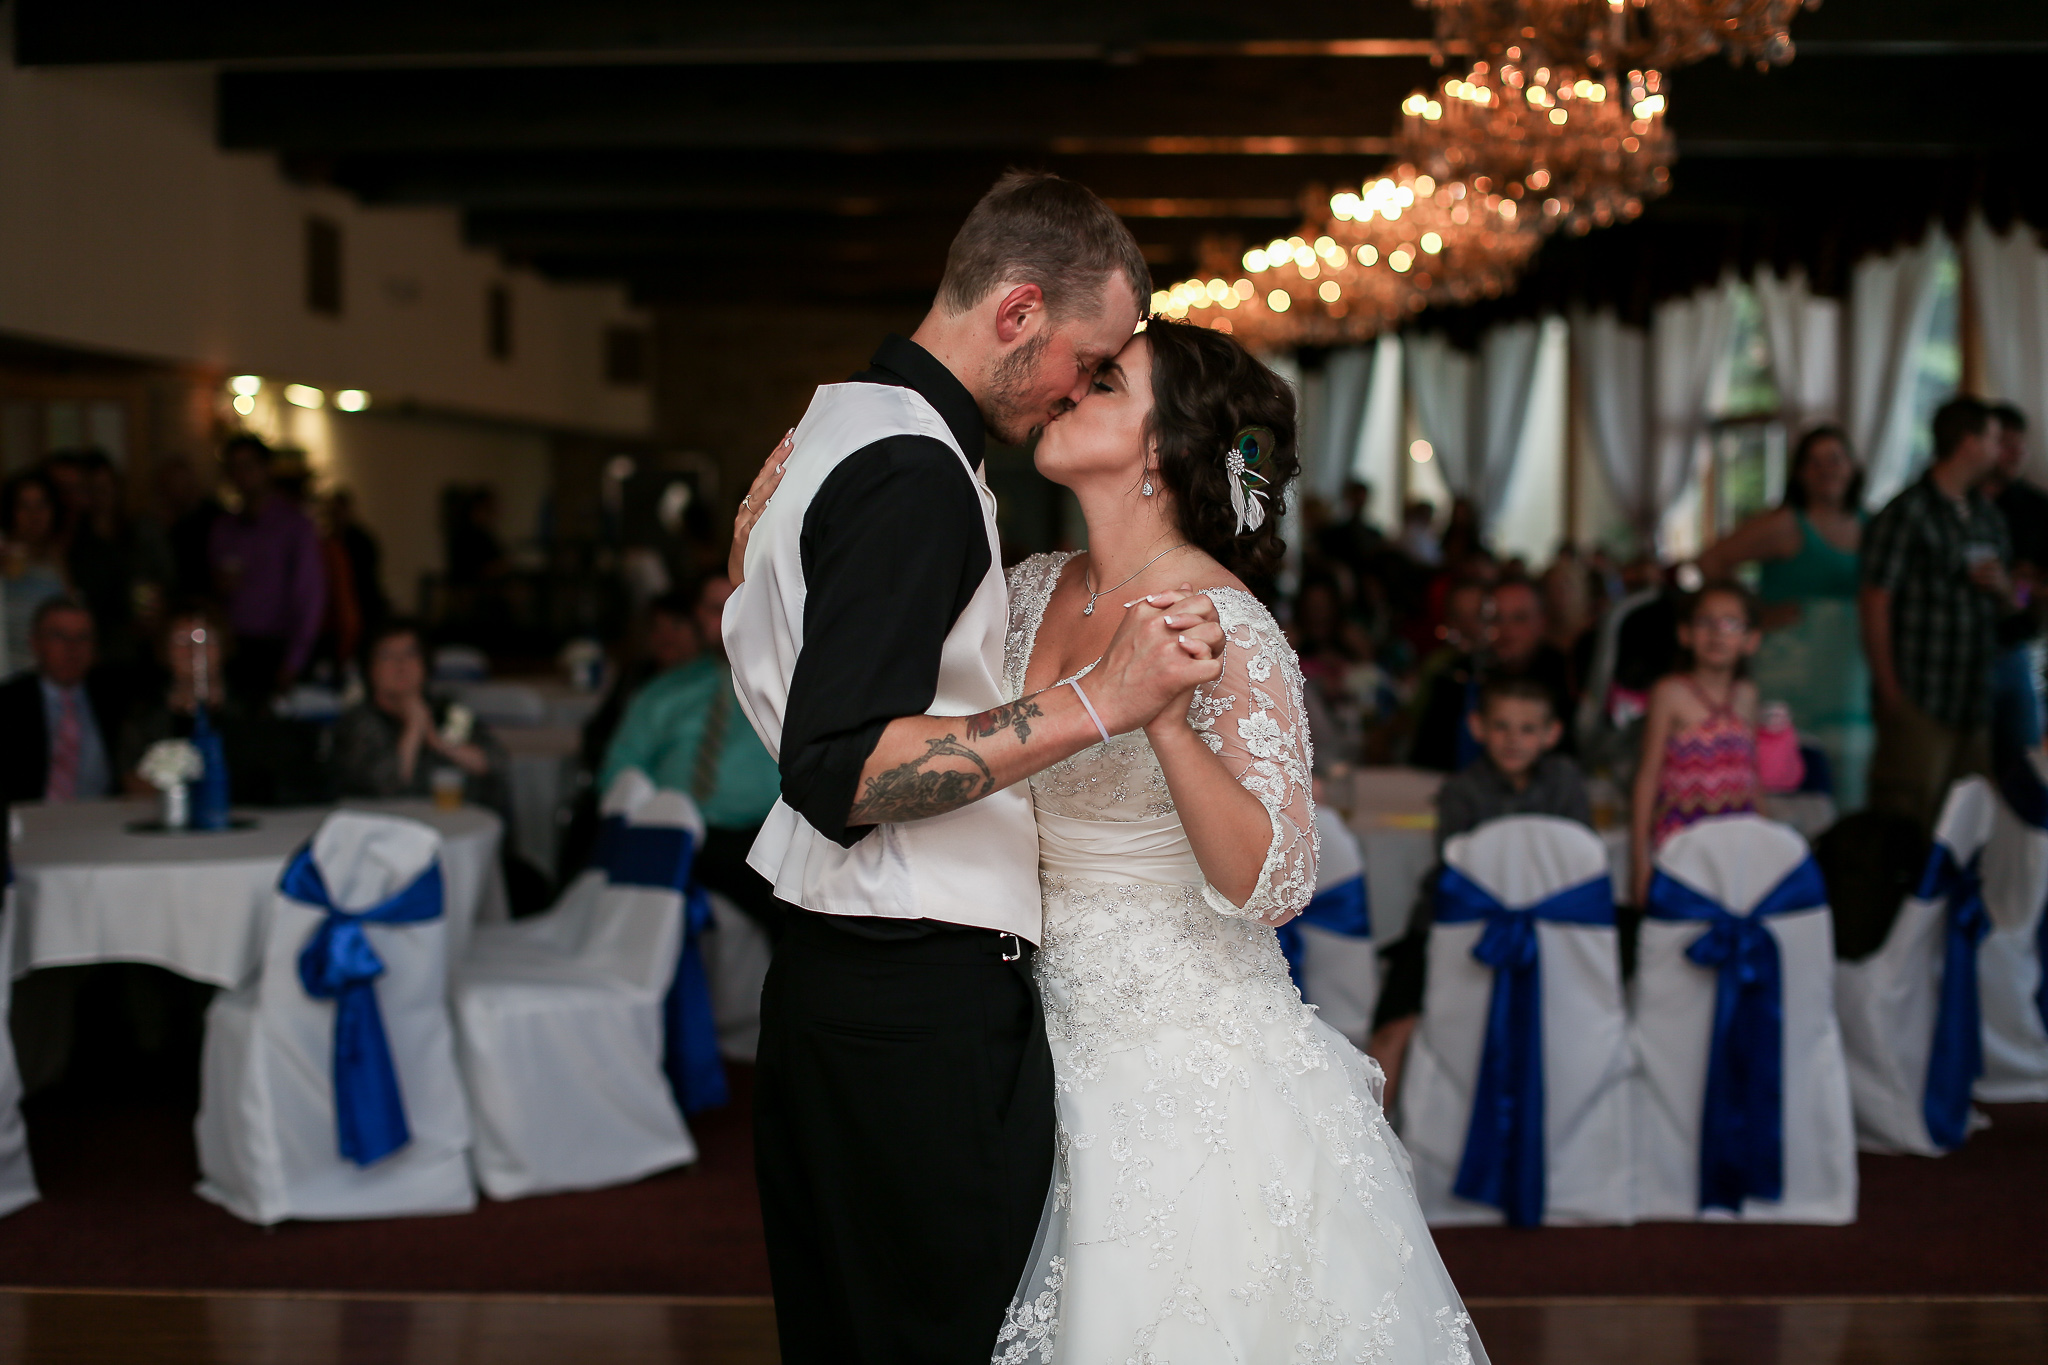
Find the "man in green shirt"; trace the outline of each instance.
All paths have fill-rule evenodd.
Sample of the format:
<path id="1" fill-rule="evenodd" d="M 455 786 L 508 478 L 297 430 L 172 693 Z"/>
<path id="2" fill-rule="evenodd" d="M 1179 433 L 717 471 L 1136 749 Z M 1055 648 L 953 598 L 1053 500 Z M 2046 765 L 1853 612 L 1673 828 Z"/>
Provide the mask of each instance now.
<path id="1" fill-rule="evenodd" d="M 746 858 L 761 824 L 781 793 L 779 768 L 739 709 L 723 649 L 719 620 L 734 586 L 723 574 L 707 578 L 698 589 L 691 616 L 702 646 L 694 658 L 658 675 L 636 694 L 606 752 L 600 775 L 600 791 L 626 768 L 640 768 L 658 787 L 690 793 L 709 829 L 696 863 L 698 880 L 727 896 L 775 935 L 782 915 L 769 883 L 746 865 Z"/>

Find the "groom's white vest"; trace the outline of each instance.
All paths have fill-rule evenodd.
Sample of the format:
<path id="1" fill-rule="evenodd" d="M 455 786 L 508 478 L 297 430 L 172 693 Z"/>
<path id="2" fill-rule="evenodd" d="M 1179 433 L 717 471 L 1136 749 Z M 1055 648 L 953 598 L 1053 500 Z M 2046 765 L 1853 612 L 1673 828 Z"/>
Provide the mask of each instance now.
<path id="1" fill-rule="evenodd" d="M 806 587 L 799 543 L 808 506 L 825 479 L 849 455 L 890 434 L 929 435 L 955 452 L 980 491 L 991 566 L 944 641 L 931 715 L 968 716 L 1001 704 L 1008 599 L 992 499 L 937 411 L 914 389 L 852 382 L 820 388 L 798 428 L 782 482 L 753 531 L 745 558 L 745 582 L 725 604 L 723 631 L 739 703 L 768 750 L 779 758 L 788 686 L 803 642 Z M 1010 932 L 1037 943 L 1041 924 L 1036 826 L 1026 783 L 1020 783 L 947 814 L 912 822 L 880 825 L 849 849 L 824 836 L 778 799 L 752 848 L 748 864 L 770 881 L 781 899 L 820 913 L 934 920 Z"/>

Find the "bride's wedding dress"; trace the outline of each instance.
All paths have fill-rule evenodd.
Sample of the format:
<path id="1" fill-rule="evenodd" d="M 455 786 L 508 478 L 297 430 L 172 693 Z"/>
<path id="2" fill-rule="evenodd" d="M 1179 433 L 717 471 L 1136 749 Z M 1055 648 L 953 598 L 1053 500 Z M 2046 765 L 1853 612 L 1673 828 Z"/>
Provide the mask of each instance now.
<path id="1" fill-rule="evenodd" d="M 1407 1157 L 1380 1110 L 1380 1070 L 1300 1000 L 1270 924 L 1309 901 L 1317 877 L 1309 750 L 1298 661 L 1271 616 L 1248 593 L 1211 592 L 1226 638 L 1224 676 L 1197 692 L 1189 721 L 1268 811 L 1273 839 L 1252 898 L 1240 908 L 1205 883 L 1153 752 L 1141 730 L 1090 748 L 1030 779 L 1039 828 L 1045 937 L 1035 960 L 1058 1082 L 1058 1161 L 1037 1248 L 993 1355 L 1003 1365 L 1208 1365 L 1212 1362 L 1386 1362 L 1466 1365 L 1485 1358 L 1417 1207 Z M 1012 570 L 1006 685 L 1018 696 L 1046 603 L 1068 556 L 1037 556 Z"/>

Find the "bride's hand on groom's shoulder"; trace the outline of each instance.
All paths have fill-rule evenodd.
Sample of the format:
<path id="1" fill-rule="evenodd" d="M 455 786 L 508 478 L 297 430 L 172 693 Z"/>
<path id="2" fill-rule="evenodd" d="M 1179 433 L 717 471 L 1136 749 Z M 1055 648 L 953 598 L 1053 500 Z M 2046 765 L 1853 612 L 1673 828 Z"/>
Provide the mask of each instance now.
<path id="1" fill-rule="evenodd" d="M 1186 699 L 1198 685 L 1216 680 L 1221 672 L 1222 632 L 1211 600 L 1184 585 L 1179 592 L 1159 593 L 1130 603 L 1098 667 L 1090 676 L 1109 697 L 1095 699 L 1112 734 L 1142 728 L 1180 701 L 1175 717 L 1185 710 Z"/>
<path id="2" fill-rule="evenodd" d="M 757 474 L 736 512 L 732 544 L 728 559 L 728 576 L 735 587 L 744 582 L 744 564 L 746 548 L 754 526 L 765 511 L 769 501 L 782 479 L 786 462 L 793 448 L 793 427 L 775 447 Z"/>

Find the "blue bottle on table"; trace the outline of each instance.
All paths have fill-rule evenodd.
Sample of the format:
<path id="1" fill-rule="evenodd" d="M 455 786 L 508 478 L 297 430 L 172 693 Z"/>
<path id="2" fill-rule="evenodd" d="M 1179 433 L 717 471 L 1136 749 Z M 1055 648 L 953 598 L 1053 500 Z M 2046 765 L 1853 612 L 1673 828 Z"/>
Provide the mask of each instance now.
<path id="1" fill-rule="evenodd" d="M 205 706 L 195 708 L 191 741 L 201 756 L 204 765 L 201 776 L 190 785 L 190 821 L 193 828 L 203 830 L 220 830 L 228 827 L 230 815 L 230 793 L 229 778 L 221 735 L 214 729 Z"/>

